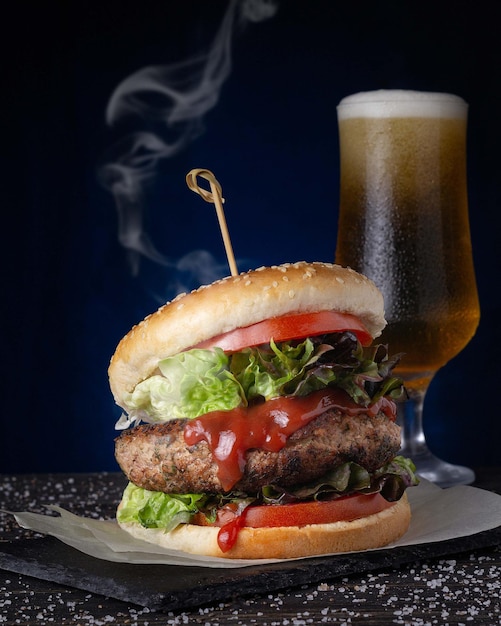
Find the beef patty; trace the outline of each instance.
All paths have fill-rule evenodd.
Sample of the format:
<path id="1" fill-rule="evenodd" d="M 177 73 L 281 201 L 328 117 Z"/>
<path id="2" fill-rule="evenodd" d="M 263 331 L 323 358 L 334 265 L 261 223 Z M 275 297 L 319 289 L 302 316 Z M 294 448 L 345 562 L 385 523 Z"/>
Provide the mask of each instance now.
<path id="1" fill-rule="evenodd" d="M 287 487 L 307 483 L 320 477 L 328 471 L 347 461 L 354 461 L 370 471 L 377 469 L 389 461 L 397 454 L 401 444 L 400 427 L 381 413 L 374 417 L 364 414 L 351 416 L 336 410 L 329 410 L 316 418 L 289 437 L 285 446 L 278 453 L 255 449 L 249 450 L 246 455 L 246 464 L 243 476 L 233 489 L 255 494 L 263 486 L 272 484 Z M 162 424 L 141 425 L 122 433 L 115 441 L 115 454 L 120 467 L 131 482 L 148 490 L 169 493 L 225 493 L 218 477 L 218 467 L 205 440 L 190 447 L 185 442 L 183 433 L 186 420 L 177 419 Z"/>

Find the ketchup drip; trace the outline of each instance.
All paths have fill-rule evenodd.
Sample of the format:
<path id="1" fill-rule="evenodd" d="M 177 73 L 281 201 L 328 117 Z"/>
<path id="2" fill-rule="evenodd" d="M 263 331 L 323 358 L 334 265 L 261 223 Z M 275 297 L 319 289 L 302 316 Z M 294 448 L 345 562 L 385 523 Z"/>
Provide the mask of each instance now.
<path id="1" fill-rule="evenodd" d="M 277 453 L 284 447 L 289 436 L 329 409 L 339 409 L 352 416 L 363 413 L 375 417 L 381 410 L 389 419 L 396 420 L 396 408 L 393 401 L 384 397 L 368 407 L 358 405 L 341 389 L 328 389 L 318 391 L 304 397 L 277 398 L 246 408 L 238 408 L 231 411 L 217 411 L 209 413 L 188 422 L 184 430 L 184 438 L 187 445 L 194 445 L 202 440 L 206 441 L 218 466 L 218 476 L 224 489 L 228 492 L 241 478 L 245 468 L 245 453 L 251 449 L 260 449 Z"/>

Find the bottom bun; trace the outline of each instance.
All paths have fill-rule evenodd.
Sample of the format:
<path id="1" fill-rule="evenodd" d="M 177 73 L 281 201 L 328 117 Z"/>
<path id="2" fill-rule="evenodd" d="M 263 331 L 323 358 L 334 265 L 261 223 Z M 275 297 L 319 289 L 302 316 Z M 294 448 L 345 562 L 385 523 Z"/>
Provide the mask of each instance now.
<path id="1" fill-rule="evenodd" d="M 155 544 L 163 548 L 204 556 L 244 559 L 285 559 L 363 550 L 385 546 L 401 537 L 408 529 L 411 517 L 411 512 L 406 493 L 400 500 L 390 507 L 378 513 L 348 522 L 339 522 L 301 526 L 256 528 L 244 527 L 239 532 L 237 540 L 233 547 L 227 552 L 220 551 L 217 541 L 219 528 L 215 527 L 184 524 L 167 533 L 161 529 L 148 529 L 136 523 L 119 523 L 122 528 L 136 538 Z"/>

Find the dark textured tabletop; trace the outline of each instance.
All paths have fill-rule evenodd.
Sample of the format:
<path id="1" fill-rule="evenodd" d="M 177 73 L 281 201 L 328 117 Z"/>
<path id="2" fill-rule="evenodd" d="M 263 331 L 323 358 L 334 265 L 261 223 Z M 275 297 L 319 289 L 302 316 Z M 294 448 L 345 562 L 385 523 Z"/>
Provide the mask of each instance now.
<path id="1" fill-rule="evenodd" d="M 297 626 L 311 624 L 501 624 L 501 534 L 498 529 L 460 540 L 427 545 L 408 551 L 390 551 L 329 559 L 310 559 L 285 566 L 207 572 L 205 568 L 175 568 L 171 566 L 140 566 L 114 564 L 83 555 L 58 541 L 20 528 L 11 515 L 0 513 L 0 581 L 0 624 L 189 624 L 244 624 Z M 44 512 L 43 504 L 55 504 L 81 516 L 112 518 L 125 483 L 120 474 L 66 474 L 0 476 L 0 509 Z M 475 486 L 501 493 L 501 468 L 479 468 Z"/>

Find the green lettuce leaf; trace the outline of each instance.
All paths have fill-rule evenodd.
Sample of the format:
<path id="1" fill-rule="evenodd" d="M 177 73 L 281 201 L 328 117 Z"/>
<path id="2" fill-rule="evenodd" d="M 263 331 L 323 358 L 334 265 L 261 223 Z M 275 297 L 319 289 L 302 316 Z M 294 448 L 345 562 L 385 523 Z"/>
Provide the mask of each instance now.
<path id="1" fill-rule="evenodd" d="M 418 485 L 419 481 L 415 473 L 416 469 L 413 463 L 410 459 L 398 455 L 390 462 L 371 474 L 363 467 L 353 462 L 347 462 L 327 473 L 317 480 L 311 483 L 287 490 L 276 486 L 268 486 L 263 489 L 263 501 L 270 504 L 281 504 L 307 500 L 319 500 L 335 498 L 358 492 L 363 494 L 380 493 L 387 500 L 392 502 L 400 499 L 407 487 Z"/>
<path id="2" fill-rule="evenodd" d="M 233 355 L 230 364 L 231 373 L 240 384 L 248 400 L 259 398 L 267 400 L 284 395 L 291 395 L 298 381 L 303 378 L 307 367 L 313 364 L 318 357 L 314 355 L 314 344 L 308 339 L 295 347 L 283 342 L 279 347 L 272 341 L 269 349 L 257 348 L 247 348 Z"/>
<path id="3" fill-rule="evenodd" d="M 266 347 L 247 348 L 232 356 L 229 365 L 230 370 L 241 385 L 244 393 L 249 401 L 261 397 L 266 400 L 280 396 L 303 396 L 328 386 L 334 386 L 345 390 L 355 402 L 366 407 L 384 395 L 388 395 L 395 399 L 401 395 L 403 390 L 402 381 L 390 373 L 398 362 L 399 356 L 388 359 L 386 347 L 382 345 L 364 349 L 352 333 L 344 332 L 306 340 L 296 345 L 287 343 L 276 345 L 273 341 Z"/>
<path id="4" fill-rule="evenodd" d="M 168 532 L 182 523 L 188 523 L 194 514 L 198 512 L 205 502 L 206 498 L 205 494 L 169 494 L 149 491 L 129 483 L 124 492 L 122 499 L 122 504 L 116 516 L 120 522 L 131 522 L 138 523 L 147 528 L 163 528 Z"/>
<path id="5" fill-rule="evenodd" d="M 228 368 L 228 357 L 219 347 L 212 350 L 193 349 L 159 361 L 159 373 L 139 383 L 126 400 L 126 405 L 129 415 L 129 421 L 146 421 L 151 423 L 162 422 L 177 418 L 194 418 L 209 412 L 219 410 L 230 410 L 247 403 L 241 387 Z"/>
<path id="6" fill-rule="evenodd" d="M 227 355 L 219 347 L 209 350 L 193 349 L 159 361 L 157 373 L 139 384 L 126 400 L 127 415 L 122 416 L 116 427 L 122 429 L 142 421 L 153 423 L 179 418 L 192 419 L 216 410 L 226 411 L 255 402 L 282 396 L 304 396 L 314 391 L 331 386 L 345 390 L 356 403 L 367 407 L 385 394 L 395 399 L 403 392 L 402 381 L 390 373 L 400 357 L 388 358 L 385 345 L 363 348 L 353 333 L 346 332 L 305 339 L 301 342 L 271 343 Z"/>

